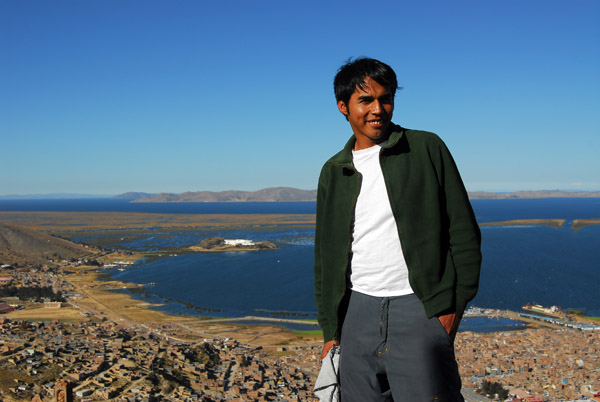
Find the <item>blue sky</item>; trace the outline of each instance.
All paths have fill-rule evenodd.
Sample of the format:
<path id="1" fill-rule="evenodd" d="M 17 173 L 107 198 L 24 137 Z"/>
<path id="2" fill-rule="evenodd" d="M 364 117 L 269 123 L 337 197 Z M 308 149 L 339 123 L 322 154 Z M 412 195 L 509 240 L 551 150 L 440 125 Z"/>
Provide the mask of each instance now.
<path id="1" fill-rule="evenodd" d="M 403 90 L 397 93 L 394 121 L 406 127 L 437 132 L 452 150 L 468 190 L 504 191 L 550 189 L 600 190 L 600 1 L 591 0 L 378 1 L 193 1 L 189 0 L 157 1 L 32 1 L 0 0 L 0 195 L 54 193 L 120 194 L 127 191 L 162 192 L 251 190 L 281 185 L 314 190 L 322 163 L 341 148 L 352 132 L 335 105 L 331 82 L 337 69 L 350 55 L 378 58 L 394 67 Z"/>

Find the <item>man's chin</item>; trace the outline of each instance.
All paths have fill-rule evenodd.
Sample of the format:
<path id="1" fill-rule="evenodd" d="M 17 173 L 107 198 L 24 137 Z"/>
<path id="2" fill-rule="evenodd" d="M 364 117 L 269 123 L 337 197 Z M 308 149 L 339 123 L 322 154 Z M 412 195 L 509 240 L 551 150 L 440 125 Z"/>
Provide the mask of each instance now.
<path id="1" fill-rule="evenodd" d="M 390 134 L 392 127 L 392 125 L 388 123 L 384 126 L 376 130 L 374 130 L 374 135 L 380 137 L 386 137 Z"/>
<path id="2" fill-rule="evenodd" d="M 375 133 L 374 132 L 372 136 L 370 136 L 371 140 L 372 140 L 378 143 L 386 140 L 389 136 L 389 130 L 382 130 L 382 131 Z"/>

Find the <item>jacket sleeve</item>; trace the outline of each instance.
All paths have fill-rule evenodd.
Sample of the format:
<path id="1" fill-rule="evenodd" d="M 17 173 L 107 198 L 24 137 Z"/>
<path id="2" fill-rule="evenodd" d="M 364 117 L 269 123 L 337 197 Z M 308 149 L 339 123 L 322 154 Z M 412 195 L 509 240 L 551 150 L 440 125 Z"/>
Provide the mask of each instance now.
<path id="1" fill-rule="evenodd" d="M 331 333 L 326 315 L 323 308 L 322 297 L 323 296 L 322 289 L 323 284 L 322 279 L 322 261 L 321 257 L 322 237 L 321 238 L 322 227 L 323 209 L 325 204 L 326 192 L 325 166 L 321 172 L 317 192 L 316 221 L 314 247 L 314 289 L 318 315 L 317 313 L 318 322 L 322 330 L 323 330 L 324 338 L 328 338 L 327 334 Z M 324 339 L 325 343 L 331 339 Z"/>
<path id="2" fill-rule="evenodd" d="M 481 263 L 482 259 L 481 252 L 481 236 L 479 227 L 477 223 L 465 188 L 455 163 L 449 151 L 442 141 L 439 150 L 442 164 L 441 179 L 442 193 L 445 198 L 445 204 L 447 219 L 450 256 L 456 271 L 455 305 L 456 313 L 462 316 L 468 302 L 474 298 L 478 289 Z"/>

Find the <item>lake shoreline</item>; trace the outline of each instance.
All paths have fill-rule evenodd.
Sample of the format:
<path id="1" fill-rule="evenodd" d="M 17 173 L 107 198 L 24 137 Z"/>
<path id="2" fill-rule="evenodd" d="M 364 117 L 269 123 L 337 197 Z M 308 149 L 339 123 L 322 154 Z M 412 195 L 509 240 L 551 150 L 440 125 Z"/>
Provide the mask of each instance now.
<path id="1" fill-rule="evenodd" d="M 129 212 L 110 211 L 80 212 L 54 211 L 47 212 L 25 211 L 0 211 L 0 220 L 23 224 L 38 230 L 102 247 L 147 253 L 165 266 L 171 265 L 171 275 L 191 275 L 180 284 L 189 283 L 195 277 L 210 274 L 210 270 L 221 275 L 227 266 L 212 260 L 187 260 L 187 267 L 180 267 L 180 253 L 206 236 L 218 235 L 224 231 L 229 238 L 237 238 L 276 239 L 278 246 L 287 249 L 298 241 L 310 246 L 310 232 L 314 230 L 315 214 L 295 213 L 266 214 L 240 213 L 241 209 L 234 214 L 223 213 L 209 214 Z M 554 283 L 564 283 L 563 270 L 552 271 L 546 268 L 533 284 L 525 273 L 536 264 L 547 266 L 546 254 L 560 249 L 556 247 L 523 264 L 525 255 L 512 255 L 541 234 L 549 239 L 553 236 L 570 236 L 568 226 L 579 232 L 572 243 L 597 237 L 598 204 L 592 200 L 569 199 L 551 200 L 475 200 L 474 205 L 485 239 L 507 242 L 509 253 L 493 250 L 495 259 L 502 258 L 502 266 L 494 265 L 492 271 L 486 266 L 482 272 L 482 290 L 484 281 L 500 281 L 507 286 L 502 291 L 480 292 L 480 295 L 489 295 L 482 304 L 514 309 L 527 301 L 521 297 L 515 298 L 513 292 L 537 290 L 537 294 L 526 298 L 544 304 L 555 302 L 566 308 L 570 306 L 588 311 L 591 316 L 598 310 L 596 304 L 563 297 L 554 301 Z M 171 289 L 179 289 L 180 283 L 168 284 L 159 278 L 146 280 L 158 283 L 156 295 L 166 298 L 171 294 L 191 305 L 209 305 L 211 298 L 181 297 Z M 241 270 L 231 274 L 222 280 L 233 285 L 241 281 L 253 289 L 257 286 L 249 277 L 240 277 Z M 258 253 L 248 253 L 237 259 L 227 255 L 240 253 L 221 252 L 228 265 L 244 264 Z M 285 260 L 281 259 L 281 265 L 273 264 L 269 269 L 277 275 L 285 274 L 293 262 L 294 256 Z M 306 285 L 295 287 L 302 290 L 301 294 L 285 295 L 289 298 L 303 297 L 313 289 Z M 261 254 L 268 260 L 279 258 L 278 250 Z M 578 294 L 590 294 L 587 283 L 577 283 L 581 290 Z M 309 266 L 308 248 L 304 248 L 302 264 Z M 553 218 L 502 219 L 523 216 L 549 216 Z M 149 237 L 165 239 L 163 243 L 146 243 Z M 155 303 L 158 311 L 171 310 L 163 303 Z M 502 272 L 502 278 L 491 277 L 489 272 Z M 144 282 L 145 272 L 138 277 L 131 282 Z M 489 249 L 485 249 L 484 262 L 489 264 Z M 293 283 L 289 277 L 278 282 L 282 284 Z M 253 272 L 259 266 L 251 265 L 245 270 Z M 299 305 L 299 310 L 307 310 L 305 305 Z M 192 236 L 198 236 L 195 242 L 189 241 Z M 550 291 L 539 293 L 544 286 Z M 285 300 L 279 295 L 272 300 Z M 188 250 L 189 255 L 210 253 L 192 253 Z M 246 208 L 241 205 L 233 205 L 237 208 Z M 495 230 L 494 226 L 507 229 Z M 285 306 L 282 310 L 294 310 Z M 129 293 L 125 288 L 119 292 Z M 581 212 L 582 204 L 587 208 Z M 269 306 L 270 311 L 278 308 Z M 134 289 L 142 289 L 137 284 Z"/>

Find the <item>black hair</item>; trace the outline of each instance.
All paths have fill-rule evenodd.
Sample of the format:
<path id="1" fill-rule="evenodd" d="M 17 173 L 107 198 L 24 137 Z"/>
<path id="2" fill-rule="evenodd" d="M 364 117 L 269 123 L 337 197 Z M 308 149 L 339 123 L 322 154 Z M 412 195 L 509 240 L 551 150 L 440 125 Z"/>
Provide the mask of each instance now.
<path id="1" fill-rule="evenodd" d="M 393 98 L 398 87 L 396 75 L 392 68 L 386 64 L 375 59 L 363 57 L 360 57 L 355 59 L 349 58 L 344 65 L 339 68 L 334 80 L 334 89 L 336 101 L 342 101 L 347 104 L 357 87 L 363 90 L 365 89 L 365 78 L 370 77 L 382 86 L 388 88 Z"/>

